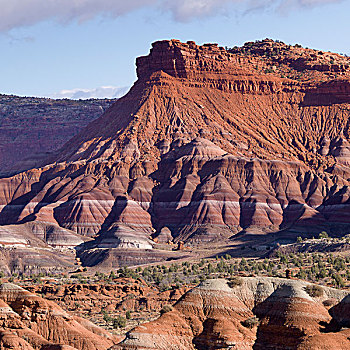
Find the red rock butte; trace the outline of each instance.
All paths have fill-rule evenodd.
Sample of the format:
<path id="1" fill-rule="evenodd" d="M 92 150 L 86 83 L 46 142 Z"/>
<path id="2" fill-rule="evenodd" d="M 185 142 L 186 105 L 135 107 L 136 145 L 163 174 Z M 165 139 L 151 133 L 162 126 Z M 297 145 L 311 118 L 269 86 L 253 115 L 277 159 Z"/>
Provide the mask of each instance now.
<path id="1" fill-rule="evenodd" d="M 146 249 L 152 262 L 162 257 L 153 239 L 159 242 L 184 242 L 186 246 L 216 242 L 228 244 L 247 233 L 274 238 L 276 243 L 282 238 L 295 240 L 296 232 L 316 233 L 325 230 L 339 235 L 350 227 L 349 208 L 350 148 L 349 137 L 350 85 L 350 58 L 339 55 L 266 40 L 228 49 L 213 44 L 197 45 L 193 42 L 182 43 L 178 40 L 160 41 L 153 44 L 149 55 L 137 59 L 137 80 L 128 93 L 65 145 L 46 165 L 0 180 L 0 231 L 2 244 L 61 246 L 82 246 L 82 260 L 99 263 L 107 257 L 95 251 L 110 249 L 129 250 L 131 255 Z"/>

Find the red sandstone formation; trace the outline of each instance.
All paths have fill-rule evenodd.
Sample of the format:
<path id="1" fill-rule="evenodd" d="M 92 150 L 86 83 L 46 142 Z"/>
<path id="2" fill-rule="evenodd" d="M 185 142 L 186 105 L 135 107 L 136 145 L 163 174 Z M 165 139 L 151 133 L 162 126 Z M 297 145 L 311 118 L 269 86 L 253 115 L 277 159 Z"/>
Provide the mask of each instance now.
<path id="1" fill-rule="evenodd" d="M 341 316 L 348 306 L 348 292 L 322 287 L 322 295 L 316 297 L 308 295 L 307 288 L 310 284 L 306 282 L 286 279 L 268 278 L 242 278 L 241 283 L 228 285 L 226 280 L 208 280 L 189 292 L 176 303 L 172 311 L 165 313 L 157 320 L 142 325 L 131 331 L 123 342 L 112 348 L 124 350 L 140 349 L 158 350 L 156 349 L 179 350 L 201 349 L 199 350 L 230 349 L 244 350 L 253 349 L 290 349 L 307 350 L 346 349 L 350 348 L 349 330 L 340 328 L 347 325 L 349 320 L 346 316 Z M 331 298 L 338 304 L 329 310 L 322 302 Z"/>
<path id="2" fill-rule="evenodd" d="M 5 283 L 0 286 L 0 349 L 30 350 L 106 350 L 116 343 L 117 339 L 106 331 L 96 326 L 90 322 L 73 316 L 62 310 L 58 305 L 51 301 L 48 301 L 29 292 L 13 284 Z"/>
<path id="3" fill-rule="evenodd" d="M 85 235 L 93 240 L 81 246 L 83 264 L 97 264 L 109 259 L 128 259 L 128 263 L 143 263 L 153 254 L 155 260 L 165 258 L 161 253 L 150 253 L 155 246 L 154 237 L 160 242 L 184 241 L 186 245 L 201 244 L 213 241 L 230 242 L 238 232 L 276 233 L 276 240 L 291 228 L 309 232 L 349 227 L 349 208 L 350 148 L 349 137 L 350 79 L 349 58 L 306 50 L 267 41 L 251 45 L 250 49 L 233 49 L 228 51 L 214 44 L 199 46 L 192 42 L 184 43 L 173 40 L 154 43 L 150 55 L 136 59 L 138 79 L 127 95 L 120 99 L 104 114 L 64 146 L 48 165 L 0 180 L 0 222 L 11 236 L 15 225 L 25 225 L 46 246 L 77 246 Z M 287 70 L 291 72 L 288 77 L 283 74 Z M 275 52 L 271 57 L 265 52 Z M 133 254 L 124 254 L 125 249 Z"/>

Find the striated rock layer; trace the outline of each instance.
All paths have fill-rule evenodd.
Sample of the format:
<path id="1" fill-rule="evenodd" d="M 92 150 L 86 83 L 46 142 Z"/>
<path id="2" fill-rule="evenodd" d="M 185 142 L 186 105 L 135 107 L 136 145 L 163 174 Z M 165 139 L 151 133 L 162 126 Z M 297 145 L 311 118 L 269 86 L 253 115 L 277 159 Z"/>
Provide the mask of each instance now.
<path id="1" fill-rule="evenodd" d="M 257 349 L 296 349 L 300 350 L 323 349 L 346 349 L 350 347 L 350 330 L 341 328 L 348 322 L 347 316 L 342 316 L 348 305 L 349 296 L 347 292 L 321 286 L 322 293 L 319 297 L 313 297 L 308 294 L 307 288 L 314 285 L 302 281 L 273 278 L 253 278 L 242 278 L 238 284 L 233 285 L 222 279 L 208 280 L 186 294 L 177 302 L 172 310 L 164 314 L 157 320 L 141 325 L 130 332 L 122 343 L 113 347 L 113 349 L 147 349 L 151 350 L 162 349 L 176 350 L 203 349 L 209 350 L 220 349 L 236 349 L 240 350 Z M 331 299 L 333 307 L 328 306 Z"/>
<path id="2" fill-rule="evenodd" d="M 350 145 L 349 141 L 350 77 L 349 58 L 335 55 L 329 62 L 335 62 L 338 68 L 326 64 L 329 55 L 266 41 L 252 46 L 250 50 L 226 50 L 214 44 L 199 46 L 192 42 L 184 43 L 174 40 L 155 42 L 149 55 L 137 59 L 138 79 L 127 95 L 117 101 L 99 118 L 66 144 L 48 165 L 0 180 L 0 225 L 29 224 L 33 234 L 47 245 L 78 245 L 78 235 L 92 237 L 93 241 L 81 245 L 81 250 L 93 251 L 113 249 L 138 249 L 146 252 L 154 248 L 153 238 L 159 241 L 183 241 L 187 244 L 201 244 L 217 240 L 225 242 L 240 232 L 276 233 L 296 229 L 311 233 L 325 229 L 339 235 L 350 227 L 349 212 Z M 293 72 L 288 78 L 282 74 L 286 70 Z M 296 57 L 302 57 L 304 64 L 300 63 Z M 55 232 L 47 237 L 44 232 Z"/>

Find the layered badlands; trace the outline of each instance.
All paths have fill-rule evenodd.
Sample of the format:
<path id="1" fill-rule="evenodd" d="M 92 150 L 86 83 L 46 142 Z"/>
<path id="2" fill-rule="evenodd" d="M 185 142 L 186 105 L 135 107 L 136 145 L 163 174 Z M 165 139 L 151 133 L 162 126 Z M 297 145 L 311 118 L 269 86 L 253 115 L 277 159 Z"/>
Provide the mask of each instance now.
<path id="1" fill-rule="evenodd" d="M 106 112 L 70 141 L 46 165 L 0 180 L 0 221 L 4 245 L 23 245 L 23 238 L 11 233 L 20 226 L 30 230 L 24 244 L 37 246 L 36 239 L 46 246 L 71 247 L 79 245 L 84 264 L 95 264 L 120 251 L 130 250 L 133 262 L 146 262 L 137 252 L 144 251 L 155 260 L 169 257 L 151 252 L 158 242 L 184 241 L 186 245 L 202 244 L 213 241 L 230 242 L 239 233 L 275 234 L 277 238 L 296 229 L 309 232 L 325 230 L 339 235 L 349 227 L 349 211 L 350 145 L 349 141 L 350 73 L 348 58 L 289 46 L 267 40 L 241 49 L 226 50 L 214 44 L 199 45 L 172 40 L 153 43 L 150 55 L 136 59 L 138 79 L 127 95 L 117 101 Z"/>
<path id="2" fill-rule="evenodd" d="M 233 349 L 242 350 L 255 349 L 336 350 L 350 348 L 349 292 L 322 286 L 316 286 L 305 281 L 267 277 L 243 277 L 230 282 L 224 279 L 209 279 L 181 296 L 184 291 L 158 293 L 156 289 L 137 281 L 125 280 L 121 286 L 81 285 L 56 287 L 52 286 L 34 286 L 30 289 L 47 295 L 50 300 L 45 299 L 14 284 L 4 283 L 0 285 L 0 349 L 47 350 L 132 350 L 150 350 Z M 88 308 L 91 314 L 98 313 L 101 307 L 108 311 L 119 310 L 136 310 L 143 305 L 149 310 L 157 309 L 165 302 L 171 304 L 175 302 L 173 307 L 168 307 L 158 319 L 138 326 L 123 336 L 115 336 L 86 320 L 65 311 L 52 300 L 62 301 L 64 295 L 68 302 L 64 308 L 77 301 L 83 309 Z M 311 288 L 318 288 L 319 292 L 316 297 Z M 135 298 L 129 298 L 130 294 L 134 294 Z"/>
<path id="3" fill-rule="evenodd" d="M 310 284 L 302 281 L 272 278 L 244 277 L 239 285 L 230 287 L 225 279 L 208 280 L 184 295 L 175 305 L 171 311 L 165 313 L 157 320 L 142 325 L 129 332 L 125 340 L 112 349 L 129 350 L 133 349 L 152 350 L 180 350 L 201 349 L 205 350 L 224 349 L 246 350 L 251 349 L 281 349 L 309 350 L 313 349 L 324 350 L 346 349 L 350 348 L 349 312 L 349 293 L 322 286 L 322 295 L 315 297 L 310 296 L 307 291 Z"/>

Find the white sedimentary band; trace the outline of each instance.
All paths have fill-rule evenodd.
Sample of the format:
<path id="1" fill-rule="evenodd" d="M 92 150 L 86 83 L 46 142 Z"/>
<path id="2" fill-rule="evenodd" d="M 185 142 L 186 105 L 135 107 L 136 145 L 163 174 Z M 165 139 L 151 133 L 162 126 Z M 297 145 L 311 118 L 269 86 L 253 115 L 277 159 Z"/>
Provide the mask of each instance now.
<path id="1" fill-rule="evenodd" d="M 302 206 L 309 207 L 313 209 L 334 208 L 341 208 L 349 206 L 350 204 L 346 203 L 339 204 L 315 205 L 309 205 L 306 203 L 280 204 L 276 203 L 256 202 L 223 200 L 211 200 L 189 201 L 178 201 L 144 202 L 137 201 L 129 199 L 125 199 L 125 203 L 140 205 L 152 205 L 172 207 L 177 207 L 180 205 L 185 207 L 189 205 L 193 206 L 197 205 L 201 203 L 206 203 L 210 204 L 219 203 L 231 204 L 237 206 L 245 206 L 249 207 L 258 205 L 264 207 L 275 208 L 298 207 Z M 35 202 L 31 202 L 27 204 L 23 205 L 18 204 L 16 205 L 11 204 L 5 205 L 0 205 L 0 209 L 4 209 L 6 207 L 15 208 L 36 207 L 40 203 L 40 208 L 53 205 L 54 204 L 60 205 L 64 204 L 77 203 L 75 202 L 93 204 L 98 203 L 100 206 L 111 207 L 116 203 L 116 201 L 110 200 L 88 199 L 72 199 L 74 200 L 63 201 L 59 201 L 51 203 Z M 122 199 L 118 201 L 123 202 Z"/>

